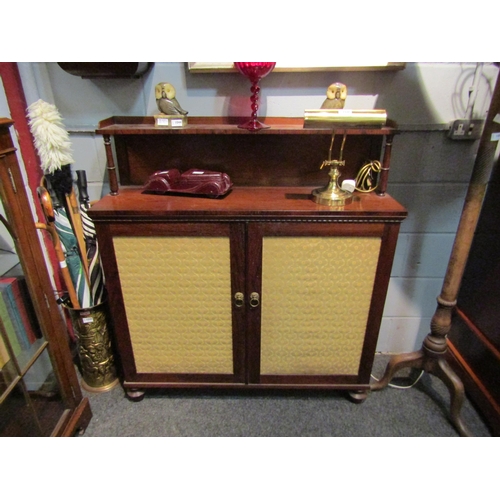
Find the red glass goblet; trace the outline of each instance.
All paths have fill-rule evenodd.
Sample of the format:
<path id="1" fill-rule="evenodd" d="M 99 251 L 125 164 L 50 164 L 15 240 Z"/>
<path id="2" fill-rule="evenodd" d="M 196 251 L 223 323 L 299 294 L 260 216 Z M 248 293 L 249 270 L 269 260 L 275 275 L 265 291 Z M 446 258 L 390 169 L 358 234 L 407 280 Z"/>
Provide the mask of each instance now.
<path id="1" fill-rule="evenodd" d="M 238 71 L 250 80 L 251 84 L 251 108 L 252 110 L 251 119 L 238 127 L 252 131 L 257 131 L 266 128 L 270 127 L 257 120 L 257 112 L 259 105 L 258 101 L 260 92 L 260 87 L 258 86 L 260 79 L 268 75 L 274 68 L 276 64 L 275 62 L 235 62 L 234 64 Z"/>

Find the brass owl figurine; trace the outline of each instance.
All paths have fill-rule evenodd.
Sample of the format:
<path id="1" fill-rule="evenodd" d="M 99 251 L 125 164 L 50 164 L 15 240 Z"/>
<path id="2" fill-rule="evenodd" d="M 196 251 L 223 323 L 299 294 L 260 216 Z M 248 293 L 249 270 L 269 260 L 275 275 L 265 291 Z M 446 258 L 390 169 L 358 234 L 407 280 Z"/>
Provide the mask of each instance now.
<path id="1" fill-rule="evenodd" d="M 326 93 L 327 97 L 323 103 L 320 109 L 343 109 L 345 104 L 345 100 L 347 96 L 347 88 L 344 84 L 336 82 L 331 84 L 328 88 Z"/>
<path id="2" fill-rule="evenodd" d="M 176 98 L 176 93 L 175 88 L 171 84 L 166 82 L 162 82 L 155 86 L 155 93 L 156 101 L 159 111 L 164 114 L 169 115 L 187 115 L 188 111 L 184 110 L 179 103 Z"/>

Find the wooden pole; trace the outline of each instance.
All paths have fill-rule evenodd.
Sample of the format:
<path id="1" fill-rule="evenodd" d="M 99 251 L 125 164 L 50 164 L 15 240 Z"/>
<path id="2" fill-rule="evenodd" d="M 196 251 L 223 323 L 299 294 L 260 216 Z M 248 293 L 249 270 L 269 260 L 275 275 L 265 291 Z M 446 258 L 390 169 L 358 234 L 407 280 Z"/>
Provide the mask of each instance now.
<path id="1" fill-rule="evenodd" d="M 447 336 L 451 327 L 453 309 L 455 308 L 461 283 L 491 172 L 493 167 L 498 140 L 495 135 L 500 133 L 500 76 L 497 80 L 482 134 L 462 212 L 441 292 L 437 299 L 438 304 L 430 325 L 430 332 L 424 340 L 421 349 L 415 352 L 396 355 L 391 358 L 381 380 L 371 385 L 371 390 L 379 390 L 386 387 L 397 371 L 403 368 L 418 368 L 436 376 L 444 382 L 450 392 L 451 402 L 450 418 L 461 436 L 471 436 L 460 416 L 460 411 L 465 395 L 463 383 L 453 371 L 446 360 L 447 346 Z"/>

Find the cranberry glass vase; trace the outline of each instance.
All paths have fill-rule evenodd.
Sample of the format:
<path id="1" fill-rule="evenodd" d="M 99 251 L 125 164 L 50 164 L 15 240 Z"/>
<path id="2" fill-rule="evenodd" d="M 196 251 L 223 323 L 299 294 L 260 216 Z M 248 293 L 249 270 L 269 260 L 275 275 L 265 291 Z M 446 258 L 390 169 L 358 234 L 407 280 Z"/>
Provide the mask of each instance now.
<path id="1" fill-rule="evenodd" d="M 260 87 L 258 86 L 260 79 L 268 75 L 274 68 L 276 64 L 275 62 L 235 62 L 234 64 L 240 73 L 249 79 L 251 83 L 251 106 L 252 112 L 250 120 L 238 127 L 253 131 L 257 131 L 266 128 L 270 127 L 257 120 L 257 111 L 259 106 L 259 102 Z"/>

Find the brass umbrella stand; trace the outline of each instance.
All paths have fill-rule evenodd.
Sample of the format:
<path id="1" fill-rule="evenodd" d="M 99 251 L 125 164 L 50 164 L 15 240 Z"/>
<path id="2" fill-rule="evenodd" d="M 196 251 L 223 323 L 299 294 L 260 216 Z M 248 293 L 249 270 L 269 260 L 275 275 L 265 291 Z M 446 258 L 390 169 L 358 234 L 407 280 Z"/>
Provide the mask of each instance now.
<path id="1" fill-rule="evenodd" d="M 451 368 L 446 359 L 447 348 L 447 336 L 451 327 L 453 309 L 456 305 L 459 290 L 487 187 L 494 162 L 498 140 L 495 135 L 500 132 L 500 78 L 498 76 L 480 142 L 456 235 L 441 292 L 437 299 L 438 304 L 430 325 L 430 332 L 424 340 L 420 350 L 396 355 L 391 358 L 381 379 L 370 386 L 371 390 L 375 391 L 385 388 L 397 372 L 404 368 L 416 368 L 437 376 L 444 382 L 450 393 L 450 415 L 451 421 L 461 436 L 472 436 L 459 415 L 465 396 L 463 383 Z"/>

